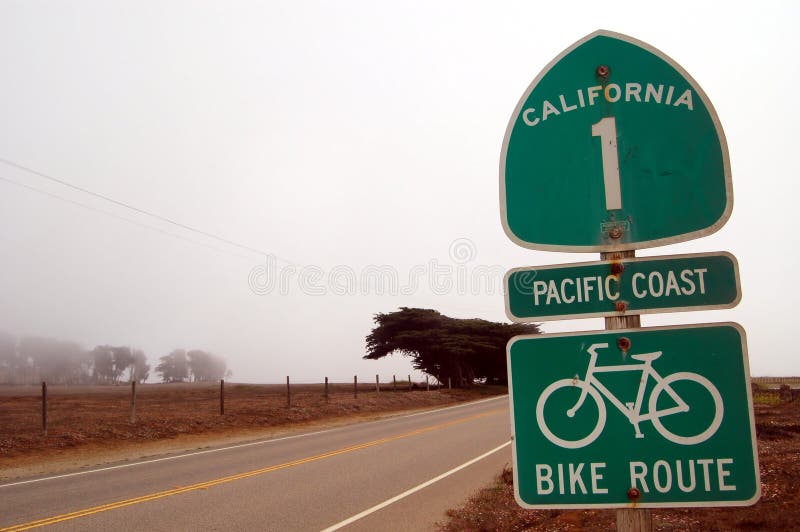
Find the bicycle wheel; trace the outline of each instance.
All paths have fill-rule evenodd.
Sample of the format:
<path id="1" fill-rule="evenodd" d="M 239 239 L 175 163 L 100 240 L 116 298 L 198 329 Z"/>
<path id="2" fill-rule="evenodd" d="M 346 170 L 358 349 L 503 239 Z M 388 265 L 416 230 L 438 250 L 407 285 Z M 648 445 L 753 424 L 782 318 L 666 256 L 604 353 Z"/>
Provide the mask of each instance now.
<path id="1" fill-rule="evenodd" d="M 536 410 L 536 418 L 540 429 L 546 438 L 553 443 L 563 448 L 574 449 L 583 447 L 594 441 L 600 434 L 605 426 L 606 418 L 606 410 L 602 397 L 598 391 L 581 380 L 563 379 L 554 382 L 544 389 L 538 400 Z M 588 386 L 588 395 L 593 399 L 597 409 L 597 420 L 590 432 L 585 436 L 575 438 L 575 428 L 578 420 L 572 421 L 577 413 L 568 414 L 577 403 L 584 386 Z M 548 424 L 545 420 L 545 410 L 547 406 L 549 415 L 556 414 L 562 416 L 556 423 Z M 557 436 L 551 428 L 557 426 L 564 437 Z M 583 403 L 580 410 L 585 412 L 584 408 L 587 403 Z M 585 416 L 591 416 L 592 412 L 587 412 Z M 548 406 L 548 400 L 553 397 Z"/>
<path id="2" fill-rule="evenodd" d="M 652 416 L 651 421 L 658 432 L 664 437 L 672 442 L 684 445 L 694 445 L 704 442 L 716 432 L 722 421 L 724 411 L 722 399 L 718 390 L 706 377 L 690 372 L 680 372 L 669 375 L 654 387 L 649 400 L 649 411 Z M 674 403 L 684 402 L 687 406 L 686 410 L 674 412 L 661 416 L 657 415 L 659 398 L 665 390 Z M 673 383 L 684 389 L 684 393 L 691 392 L 691 398 L 683 399 L 673 388 Z M 661 417 L 670 418 L 672 427 L 668 430 L 662 422 Z M 701 388 L 686 386 L 689 381 L 698 384 Z M 714 409 L 713 413 L 702 409 L 712 404 Z M 698 433 L 696 430 L 698 426 L 706 428 Z M 676 434 L 677 430 L 688 435 Z"/>

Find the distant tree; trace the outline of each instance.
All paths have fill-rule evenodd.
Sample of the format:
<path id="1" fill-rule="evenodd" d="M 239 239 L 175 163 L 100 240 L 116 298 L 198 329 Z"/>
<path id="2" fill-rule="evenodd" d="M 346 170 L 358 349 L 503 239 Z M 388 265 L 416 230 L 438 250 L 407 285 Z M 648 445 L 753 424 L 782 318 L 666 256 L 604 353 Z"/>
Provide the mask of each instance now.
<path id="1" fill-rule="evenodd" d="M 85 382 L 88 378 L 87 369 L 87 354 L 76 342 L 64 341 L 42 337 L 24 337 L 19 341 L 18 350 L 21 366 L 27 366 L 32 369 L 38 374 L 37 378 L 56 384 L 73 384 Z"/>
<path id="2" fill-rule="evenodd" d="M 160 362 L 155 368 L 156 373 L 160 374 L 162 382 L 183 382 L 188 380 L 189 376 L 186 351 L 183 349 L 175 349 L 168 355 L 160 357 Z"/>
<path id="3" fill-rule="evenodd" d="M 112 358 L 112 374 L 113 376 L 112 381 L 114 384 L 118 384 L 122 378 L 124 372 L 132 366 L 134 359 L 130 348 L 125 346 L 119 346 L 111 348 Z"/>
<path id="4" fill-rule="evenodd" d="M 448 317 L 434 310 L 403 307 L 398 311 L 386 314 L 380 313 L 373 316 L 376 325 L 366 339 L 367 354 L 364 359 L 379 359 L 395 352 L 412 358 L 412 363 L 415 368 L 438 378 L 444 382 L 449 378 L 454 386 L 469 385 L 478 380 L 503 384 L 507 384 L 506 355 L 506 344 L 511 337 L 521 334 L 535 334 L 540 332 L 537 325 L 497 323 L 479 319 L 459 319 Z"/>
<path id="5" fill-rule="evenodd" d="M 3 331 L 0 331 L 0 383 L 7 384 L 16 384 L 16 375 L 20 362 L 17 352 L 17 341 L 16 337 Z"/>
<path id="6" fill-rule="evenodd" d="M 67 384 L 88 384 L 91 380 L 91 373 L 92 363 L 88 353 L 80 344 L 70 341 L 60 341 L 58 344 L 59 350 L 62 360 L 60 367 L 59 375 L 64 379 L 63 382 Z"/>
<path id="7" fill-rule="evenodd" d="M 145 382 L 149 377 L 151 367 L 147 362 L 147 358 L 145 354 L 142 350 L 137 349 L 132 352 L 132 356 L 133 360 L 130 369 L 130 375 L 129 380 L 131 381 L 135 380 L 139 383 Z"/>
<path id="8" fill-rule="evenodd" d="M 91 357 L 93 361 L 93 382 L 101 384 L 119 384 L 123 377 L 125 372 L 132 366 L 134 360 L 129 347 L 123 346 L 99 345 L 94 348 L 91 352 Z"/>
<path id="9" fill-rule="evenodd" d="M 173 366 L 174 380 L 179 381 L 188 381 L 190 377 L 188 364 L 186 350 L 182 349 L 177 349 L 172 352 L 171 355 L 173 359 Z"/>
<path id="10" fill-rule="evenodd" d="M 166 355 L 159 358 L 159 364 L 155 367 L 155 372 L 159 374 L 162 382 L 170 382 L 173 372 L 174 363 L 171 355 Z"/>
<path id="11" fill-rule="evenodd" d="M 148 377 L 150 369 L 143 352 L 132 353 L 130 348 L 105 345 L 96 346 L 92 351 L 87 352 L 78 343 L 43 337 L 24 337 L 17 341 L 12 335 L 0 331 L 0 383 L 31 383 L 42 379 L 53 384 L 83 384 L 96 383 L 105 384 L 118 383 L 127 369 L 134 371 L 133 366 L 136 363 L 143 381 Z"/>
<path id="12" fill-rule="evenodd" d="M 96 384 L 109 384 L 113 383 L 114 373 L 114 368 L 113 347 L 106 345 L 97 345 L 91 352 L 91 356 L 93 363 L 93 382 Z"/>
<path id="13" fill-rule="evenodd" d="M 224 359 L 211 353 L 201 350 L 190 350 L 187 354 L 187 359 L 189 368 L 193 381 L 198 382 L 216 381 L 230 376 L 231 372 L 227 369 L 227 365 Z"/>

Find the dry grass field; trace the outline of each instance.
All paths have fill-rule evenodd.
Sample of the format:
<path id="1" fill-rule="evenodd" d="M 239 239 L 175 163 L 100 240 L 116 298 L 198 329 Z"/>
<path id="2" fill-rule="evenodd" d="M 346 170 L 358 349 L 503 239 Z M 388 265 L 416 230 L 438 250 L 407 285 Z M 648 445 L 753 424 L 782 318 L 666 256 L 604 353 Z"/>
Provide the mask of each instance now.
<path id="1" fill-rule="evenodd" d="M 60 458 L 101 456 L 105 451 L 144 448 L 149 452 L 158 452 L 153 443 L 192 437 L 189 446 L 203 445 L 203 441 L 225 436 L 256 437 L 313 423 L 335 423 L 360 418 L 374 418 L 394 412 L 445 405 L 505 392 L 505 387 L 478 387 L 467 390 L 425 390 L 425 386 L 410 390 L 406 381 L 393 390 L 392 383 L 383 383 L 381 393 L 376 393 L 374 384 L 360 384 L 358 398 L 354 397 L 353 384 L 331 384 L 327 401 L 322 384 L 292 385 L 292 406 L 287 408 L 286 385 L 224 384 L 224 415 L 220 414 L 220 384 L 147 384 L 137 386 L 135 424 L 130 422 L 131 386 L 52 386 L 48 387 L 47 436 L 43 435 L 41 390 L 40 386 L 0 386 L 0 479 L 7 477 L 10 471 Z"/>

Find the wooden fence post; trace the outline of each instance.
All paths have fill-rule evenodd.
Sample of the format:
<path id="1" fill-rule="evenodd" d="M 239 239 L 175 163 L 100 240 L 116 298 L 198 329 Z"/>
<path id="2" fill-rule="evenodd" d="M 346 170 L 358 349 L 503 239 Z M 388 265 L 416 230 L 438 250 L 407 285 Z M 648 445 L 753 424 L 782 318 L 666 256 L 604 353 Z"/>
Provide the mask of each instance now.
<path id="1" fill-rule="evenodd" d="M 357 382 L 357 375 L 354 375 L 354 398 L 357 398 L 358 393 Z"/>
<path id="2" fill-rule="evenodd" d="M 426 391 L 430 391 L 430 388 L 429 377 L 430 376 L 426 375 Z"/>
<path id="3" fill-rule="evenodd" d="M 286 376 L 286 380 L 287 398 L 287 408 L 291 408 L 291 397 L 290 380 L 289 376 Z"/>
<path id="4" fill-rule="evenodd" d="M 451 377 L 448 377 L 448 390 L 451 390 L 452 389 L 451 382 Z"/>
<path id="5" fill-rule="evenodd" d="M 408 375 L 408 389 L 411 390 L 412 388 L 412 384 L 411 377 L 412 376 Z"/>
<path id="6" fill-rule="evenodd" d="M 220 415 L 224 415 L 224 379 L 220 379 Z"/>
<path id="7" fill-rule="evenodd" d="M 324 396 L 327 403 L 329 400 L 329 391 L 328 378 L 326 375 L 325 380 Z"/>
<path id="8" fill-rule="evenodd" d="M 130 423 L 135 426 L 136 418 L 136 380 L 131 380 L 131 389 L 130 412 Z"/>
<path id="9" fill-rule="evenodd" d="M 396 391 L 397 389 L 396 377 L 397 376 L 393 375 L 393 391 Z"/>
<path id="10" fill-rule="evenodd" d="M 376 387 L 376 393 L 380 393 L 380 389 L 379 376 L 377 373 L 375 377 Z"/>
<path id="11" fill-rule="evenodd" d="M 47 385 L 45 381 L 42 381 L 42 430 L 43 436 L 47 437 Z"/>

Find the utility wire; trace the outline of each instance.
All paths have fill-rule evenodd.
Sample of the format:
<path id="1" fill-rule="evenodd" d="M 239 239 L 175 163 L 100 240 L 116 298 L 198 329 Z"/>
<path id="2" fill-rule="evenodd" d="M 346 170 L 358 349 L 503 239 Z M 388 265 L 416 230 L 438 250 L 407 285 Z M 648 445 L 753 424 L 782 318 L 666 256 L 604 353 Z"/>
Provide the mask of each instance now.
<path id="1" fill-rule="evenodd" d="M 277 259 L 289 263 L 295 263 L 293 261 L 280 257 L 262 250 L 245 245 L 200 229 L 195 228 L 158 214 L 92 191 L 28 167 L 0 157 L 0 163 L 7 165 L 89 195 L 180 228 L 253 253 L 266 257 L 271 255 Z M 9 179 L 0 177 L 4 181 L 65 201 L 136 224 L 178 238 L 182 237 L 153 227 L 138 223 L 122 217 L 73 201 Z M 183 238 L 185 240 L 198 244 L 197 242 Z"/>
<path id="2" fill-rule="evenodd" d="M 87 209 L 88 210 L 109 216 L 143 228 L 149 229 L 168 236 L 186 241 L 195 245 L 240 258 L 248 261 L 252 261 L 252 257 L 248 257 L 242 254 L 236 253 L 193 240 L 185 237 L 159 228 L 144 224 L 116 214 L 57 195 L 26 184 L 22 183 L 0 176 L 0 180 L 31 191 Z"/>

